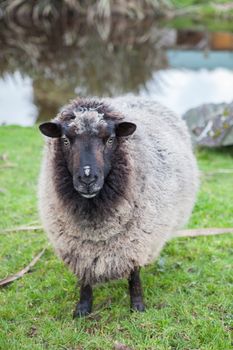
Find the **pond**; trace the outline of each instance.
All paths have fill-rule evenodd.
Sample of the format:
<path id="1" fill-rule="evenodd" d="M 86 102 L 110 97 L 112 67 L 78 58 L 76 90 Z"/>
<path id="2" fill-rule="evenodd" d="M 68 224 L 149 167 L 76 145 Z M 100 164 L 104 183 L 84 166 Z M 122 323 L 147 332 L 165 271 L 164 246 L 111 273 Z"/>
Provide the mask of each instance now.
<path id="1" fill-rule="evenodd" d="M 60 23 L 49 27 L 24 25 L 0 25 L 0 124 L 32 125 L 36 122 L 54 117 L 62 105 L 77 96 L 113 96 L 125 94 L 132 94 L 154 98 L 177 112 L 182 114 L 190 108 L 195 107 L 203 103 L 210 103 L 231 102 L 233 98 L 233 34 L 227 33 L 187 30 L 178 30 L 171 28 L 158 26 L 151 22 L 139 23 L 120 20 L 111 23 L 98 23 L 89 27 L 86 23 L 73 23 L 69 25 Z"/>

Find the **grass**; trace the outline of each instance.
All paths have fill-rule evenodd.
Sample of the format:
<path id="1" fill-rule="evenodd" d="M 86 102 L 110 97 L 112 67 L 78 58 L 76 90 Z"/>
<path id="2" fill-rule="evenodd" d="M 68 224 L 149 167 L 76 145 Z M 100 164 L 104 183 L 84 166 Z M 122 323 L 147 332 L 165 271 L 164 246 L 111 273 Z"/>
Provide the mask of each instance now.
<path id="1" fill-rule="evenodd" d="M 72 320 L 72 312 L 78 297 L 78 290 L 75 291 L 75 278 L 55 256 L 51 246 L 30 273 L 7 287 L 0 289 L 0 349 L 15 350 L 38 350 L 47 349 L 52 350 L 113 349 L 115 342 L 123 343 L 135 350 L 150 349 L 162 350 L 175 349 L 227 350 L 231 348 L 230 333 L 232 329 L 232 272 L 233 236 L 225 234 L 220 236 L 175 239 L 167 244 L 158 261 L 150 266 L 143 269 L 142 276 L 147 311 L 142 314 L 130 314 L 126 280 L 122 280 L 97 286 L 95 291 L 94 314 L 86 319 Z M 0 149 L 4 159 L 0 161 L 0 228 L 7 228 L 32 223 L 38 221 L 36 205 L 36 185 L 42 149 L 42 139 L 35 128 L 23 128 L 14 126 L 0 127 Z M 197 154 L 200 167 L 204 173 L 199 196 L 190 224 L 191 227 L 210 227 L 233 226 L 233 209 L 232 174 L 216 174 L 215 171 L 221 169 L 233 169 L 233 149 L 229 148 L 219 151 L 200 150 Z M 27 264 L 48 241 L 42 231 L 0 234 L 0 279 L 17 271 Z"/>
<path id="2" fill-rule="evenodd" d="M 204 1 L 202 0 L 171 0 L 174 9 L 176 14 L 172 20 L 162 22 L 167 24 L 170 27 L 178 29 L 183 29 L 204 30 L 208 29 L 210 31 L 227 31 L 232 32 L 233 30 L 232 17 L 233 19 L 233 8 L 227 6 L 233 3 L 228 0 L 215 0 L 217 1 L 209 0 Z M 220 4 L 221 8 L 218 8 Z"/>
<path id="3" fill-rule="evenodd" d="M 173 28 L 180 30 L 192 30 L 199 31 L 220 32 L 233 32 L 233 21 L 231 20 L 225 20 L 219 16 L 217 15 L 213 17 L 207 16 L 202 15 L 202 16 L 197 15 L 194 13 L 195 14 L 184 16 L 178 16 L 171 20 L 167 21 L 161 21 L 161 24 L 168 27 Z M 233 19 L 233 9 L 231 15 Z"/>
<path id="4" fill-rule="evenodd" d="M 170 0 L 171 4 L 173 4 L 173 6 L 178 7 L 176 8 L 182 7 L 198 5 L 207 6 L 205 5 L 218 4 L 223 4 L 230 3 L 230 1 L 228 0 Z"/>

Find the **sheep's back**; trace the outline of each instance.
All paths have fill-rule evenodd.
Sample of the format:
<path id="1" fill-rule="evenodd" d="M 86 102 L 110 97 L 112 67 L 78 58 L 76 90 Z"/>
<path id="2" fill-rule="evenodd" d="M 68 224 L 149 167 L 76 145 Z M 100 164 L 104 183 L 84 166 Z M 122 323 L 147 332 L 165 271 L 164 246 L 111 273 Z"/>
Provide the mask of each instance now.
<path id="1" fill-rule="evenodd" d="M 134 168 L 135 172 L 134 181 L 135 190 L 138 194 L 137 202 L 140 203 L 141 211 L 141 220 L 139 224 L 145 231 L 154 233 L 156 236 L 156 229 L 161 232 L 160 228 L 162 228 L 163 234 L 171 236 L 174 231 L 187 223 L 195 201 L 198 184 L 198 172 L 195 158 L 193 154 L 190 136 L 186 125 L 182 118 L 178 116 L 165 107 L 154 101 L 148 100 L 141 98 L 117 98 L 113 100 L 113 105 L 121 111 L 125 115 L 127 119 L 137 124 L 137 129 L 134 136 L 129 141 L 130 152 L 134 160 Z"/>

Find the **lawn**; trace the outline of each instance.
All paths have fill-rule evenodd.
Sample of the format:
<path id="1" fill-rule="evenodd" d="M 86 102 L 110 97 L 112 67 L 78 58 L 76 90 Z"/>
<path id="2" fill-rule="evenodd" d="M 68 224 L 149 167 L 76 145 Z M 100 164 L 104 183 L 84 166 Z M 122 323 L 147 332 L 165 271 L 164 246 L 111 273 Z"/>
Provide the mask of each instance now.
<path id="1" fill-rule="evenodd" d="M 147 310 L 144 314 L 130 313 L 126 279 L 97 286 L 95 291 L 94 314 L 86 319 L 72 320 L 72 312 L 78 297 L 78 290 L 75 290 L 76 279 L 55 256 L 50 246 L 31 272 L 8 286 L 0 289 L 0 350 L 15 350 L 50 350 L 113 349 L 116 342 L 124 344 L 135 350 L 148 349 L 160 350 L 175 349 L 227 350 L 231 348 L 232 314 L 232 289 L 233 234 L 193 238 L 177 238 L 167 244 L 158 261 L 142 271 L 142 277 Z M 0 225 L 1 229 L 37 223 L 36 186 L 42 149 L 42 138 L 35 128 L 11 127 L 0 127 Z M 233 227 L 233 147 L 219 151 L 215 150 L 209 151 L 203 150 L 196 152 L 202 173 L 200 194 L 189 227 Z M 17 271 L 29 263 L 36 254 L 48 243 L 43 231 L 28 232 L 0 233 L 0 279 Z M 227 174 L 221 169 L 228 169 Z"/>
<path id="2" fill-rule="evenodd" d="M 197 30 L 204 31 L 202 30 L 215 31 L 225 31 L 232 32 L 233 30 L 232 17 L 233 19 L 233 12 L 232 1 L 226 0 L 184 0 L 171 0 L 171 3 L 176 14 L 172 20 L 167 20 L 161 22 L 172 28 L 181 29 L 187 29 Z"/>

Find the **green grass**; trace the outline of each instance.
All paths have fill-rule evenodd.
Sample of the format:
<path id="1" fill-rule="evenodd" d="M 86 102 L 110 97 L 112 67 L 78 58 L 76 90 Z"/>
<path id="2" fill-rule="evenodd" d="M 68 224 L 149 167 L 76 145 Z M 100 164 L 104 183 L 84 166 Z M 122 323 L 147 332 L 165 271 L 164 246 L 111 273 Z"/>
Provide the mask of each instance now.
<path id="1" fill-rule="evenodd" d="M 200 5 L 204 6 L 214 4 L 223 4 L 230 3 L 230 0 L 170 0 L 170 3 L 174 6 L 179 8 L 180 7 L 192 6 L 196 5 Z"/>
<path id="2" fill-rule="evenodd" d="M 176 12 L 176 16 L 172 20 L 166 21 L 162 21 L 162 23 L 166 24 L 170 27 L 178 29 L 183 29 L 204 30 L 208 29 L 210 31 L 226 31 L 233 32 L 233 24 L 232 20 L 233 16 L 233 8 L 220 9 L 216 6 L 231 4 L 229 0 L 188 0 L 171 0 L 171 3 Z"/>
<path id="3" fill-rule="evenodd" d="M 167 27 L 174 28 L 180 30 L 187 30 L 203 31 L 207 30 L 211 32 L 233 32 L 233 21 L 231 20 L 226 20 L 220 16 L 217 15 L 213 17 L 213 16 L 206 15 L 202 14 L 201 17 L 198 13 L 198 15 L 194 12 L 193 14 L 189 14 L 186 16 L 178 16 L 173 19 L 168 21 L 163 19 L 160 23 L 164 26 L 166 25 Z M 233 19 L 233 11 L 232 9 L 231 16 Z"/>
<path id="4" fill-rule="evenodd" d="M 97 286 L 95 290 L 94 314 L 87 319 L 72 320 L 72 312 L 78 297 L 78 290 L 75 290 L 76 279 L 55 256 L 50 246 L 46 252 L 30 273 L 7 287 L 0 289 L 0 350 L 38 350 L 47 349 L 51 350 L 112 349 L 116 341 L 127 345 L 136 350 L 147 349 L 178 349 L 227 350 L 231 348 L 230 333 L 232 329 L 232 276 L 233 236 L 228 234 L 219 236 L 175 239 L 167 244 L 158 261 L 142 271 L 142 277 L 147 311 L 142 314 L 130 314 L 126 280 L 122 280 Z M 36 186 L 42 149 L 42 138 L 35 128 L 0 127 L 0 152 L 7 155 L 7 160 L 0 160 L 0 227 L 4 228 L 33 223 L 38 220 L 36 205 Z M 191 227 L 233 226 L 233 201 L 232 182 L 233 174 L 216 174 L 215 171 L 221 169 L 233 169 L 233 149 L 229 148 L 221 151 L 212 151 L 202 150 L 197 153 L 200 167 L 203 172 L 200 194 L 190 223 Z M 21 232 L 0 234 L 0 279 L 17 271 L 29 262 L 47 242 L 44 232 Z M 3 167 L 10 162 L 14 167 Z"/>

